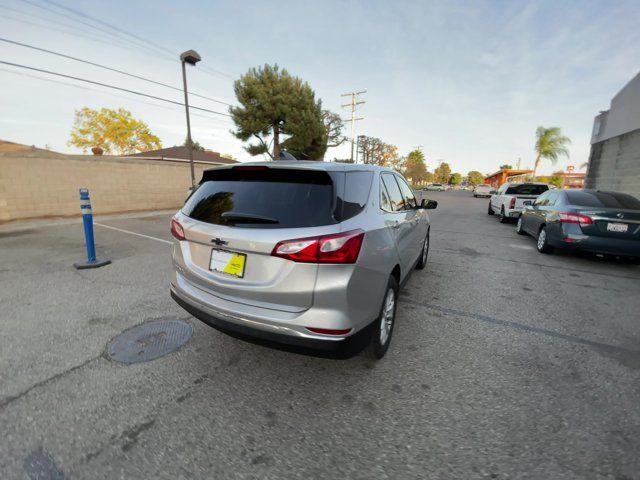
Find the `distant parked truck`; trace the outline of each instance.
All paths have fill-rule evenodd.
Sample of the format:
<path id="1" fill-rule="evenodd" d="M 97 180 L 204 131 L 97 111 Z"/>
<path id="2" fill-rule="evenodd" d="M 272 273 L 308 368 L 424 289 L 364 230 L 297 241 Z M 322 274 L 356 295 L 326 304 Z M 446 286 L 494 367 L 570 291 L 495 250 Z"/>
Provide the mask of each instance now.
<path id="1" fill-rule="evenodd" d="M 520 216 L 524 207 L 524 202 L 527 201 L 531 202 L 539 196 L 550 189 L 550 185 L 543 183 L 505 183 L 499 187 L 498 191 L 490 198 L 488 209 L 488 215 L 499 214 L 500 223 L 505 223 Z"/>

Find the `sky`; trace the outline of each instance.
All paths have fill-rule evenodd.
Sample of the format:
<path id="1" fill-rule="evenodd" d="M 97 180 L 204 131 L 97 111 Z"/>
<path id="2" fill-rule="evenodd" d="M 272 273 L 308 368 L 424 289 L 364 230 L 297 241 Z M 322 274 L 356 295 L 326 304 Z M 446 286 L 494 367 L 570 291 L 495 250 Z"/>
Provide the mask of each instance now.
<path id="1" fill-rule="evenodd" d="M 276 63 L 309 83 L 326 108 L 350 117 L 341 93 L 366 89 L 355 134 L 371 135 L 398 146 L 402 155 L 421 145 L 430 171 L 441 161 L 448 162 L 454 172 L 480 171 L 488 174 L 504 163 L 532 167 L 537 126 L 559 126 L 572 141 L 570 159 L 561 159 L 555 167 L 546 161 L 539 172 L 547 174 L 572 164 L 577 168 L 588 159 L 593 116 L 609 108 L 611 98 L 640 71 L 640 4 L 636 1 L 346 1 L 304 1 L 272 2 L 136 0 L 100 2 L 64 0 L 0 0 L 0 37 L 75 56 L 179 87 L 183 84 L 178 56 L 187 49 L 197 49 L 203 60 L 187 72 L 190 91 L 228 103 L 234 103 L 233 81 L 252 67 Z M 187 133 L 182 106 L 0 64 L 0 139 L 71 153 L 82 153 L 67 145 L 75 110 L 85 107 L 125 108 L 146 122 L 166 147 L 182 143 Z M 181 102 L 183 93 L 94 67 L 0 41 L 0 60 L 85 78 Z M 235 127 L 228 116 L 192 111 L 192 137 L 208 149 L 231 154 L 241 161 L 252 159 L 231 132 Z M 193 96 L 190 104 L 225 114 L 228 106 Z M 327 151 L 326 159 L 349 157 L 348 144 Z M 116 28 L 97 23 L 82 15 L 93 16 Z"/>

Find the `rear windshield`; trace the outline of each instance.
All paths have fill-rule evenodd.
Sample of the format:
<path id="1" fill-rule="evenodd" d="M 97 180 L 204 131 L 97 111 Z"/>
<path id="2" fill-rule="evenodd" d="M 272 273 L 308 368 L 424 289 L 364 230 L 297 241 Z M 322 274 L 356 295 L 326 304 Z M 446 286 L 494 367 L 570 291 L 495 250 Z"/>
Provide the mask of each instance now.
<path id="1" fill-rule="evenodd" d="M 549 190 L 548 185 L 522 184 L 524 185 L 519 185 L 508 187 L 505 193 L 507 195 L 539 195 Z"/>
<path id="2" fill-rule="evenodd" d="M 607 208 L 634 209 L 640 209 L 640 201 L 631 195 L 614 192 L 593 192 L 574 190 L 567 190 L 566 194 L 571 205 L 590 207 Z"/>
<path id="3" fill-rule="evenodd" d="M 356 171 L 350 172 L 330 172 L 318 170 L 248 167 L 237 167 L 229 169 L 212 170 L 205 172 L 200 186 L 187 201 L 181 211 L 193 219 L 212 224 L 250 228 L 301 228 L 336 224 L 361 212 L 366 205 L 372 182 L 373 172 Z"/>
<path id="4" fill-rule="evenodd" d="M 492 187 L 489 185 L 481 184 L 483 185 L 478 185 L 477 184 L 476 189 L 488 189 Z"/>

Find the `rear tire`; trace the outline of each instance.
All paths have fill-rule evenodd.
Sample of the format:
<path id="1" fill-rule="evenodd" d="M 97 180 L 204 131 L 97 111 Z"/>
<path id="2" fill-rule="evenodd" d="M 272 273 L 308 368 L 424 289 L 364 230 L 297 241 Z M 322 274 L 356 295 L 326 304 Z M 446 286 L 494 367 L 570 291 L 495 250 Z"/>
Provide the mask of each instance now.
<path id="1" fill-rule="evenodd" d="M 494 215 L 495 212 L 493 210 L 491 204 L 491 202 L 489 202 L 488 209 L 488 215 Z M 475 195 L 474 196 L 475 198 Z"/>
<path id="2" fill-rule="evenodd" d="M 504 206 L 502 206 L 501 209 L 499 217 L 499 221 L 504 224 L 509 222 L 510 220 L 510 218 L 506 216 Z"/>
<path id="3" fill-rule="evenodd" d="M 520 235 L 526 235 L 526 232 L 523 230 L 522 225 L 523 219 L 522 221 L 522 216 L 520 216 L 517 221 L 516 226 L 516 233 Z"/>
<path id="4" fill-rule="evenodd" d="M 371 336 L 371 341 L 367 352 L 370 357 L 377 360 L 383 358 L 389 347 L 395 323 L 395 318 L 398 294 L 399 287 L 395 277 L 390 275 L 383 299 L 379 317 L 374 321 Z"/>
<path id="5" fill-rule="evenodd" d="M 546 231 L 546 227 L 543 226 L 540 230 L 537 241 L 537 250 L 541 253 L 548 254 L 553 252 L 553 248 L 548 243 L 547 235 Z"/>
<path id="6" fill-rule="evenodd" d="M 425 241 L 423 244 L 423 248 L 421 252 L 421 256 L 416 265 L 416 270 L 421 270 L 425 268 L 427 263 L 427 259 L 429 250 L 430 239 L 429 237 L 430 233 L 430 229 L 429 229 L 426 236 Z"/>

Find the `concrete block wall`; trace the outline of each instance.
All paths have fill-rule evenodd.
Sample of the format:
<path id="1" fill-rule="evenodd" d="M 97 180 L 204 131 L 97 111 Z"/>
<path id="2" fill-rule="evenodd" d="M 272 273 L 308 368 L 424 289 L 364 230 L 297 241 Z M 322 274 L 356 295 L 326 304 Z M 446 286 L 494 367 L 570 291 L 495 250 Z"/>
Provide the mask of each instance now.
<path id="1" fill-rule="evenodd" d="M 592 145 L 585 187 L 590 188 L 618 191 L 631 194 L 640 199 L 640 129 L 617 136 Z"/>
<path id="2" fill-rule="evenodd" d="M 89 187 L 94 214 L 118 213 L 132 211 L 178 209 L 186 198 L 190 184 L 190 170 L 187 162 L 125 158 L 22 152 L 0 153 L 0 222 L 33 218 L 80 216 L 78 188 Z M 196 162 L 196 180 L 200 179 L 204 169 L 216 167 L 215 165 Z"/>

